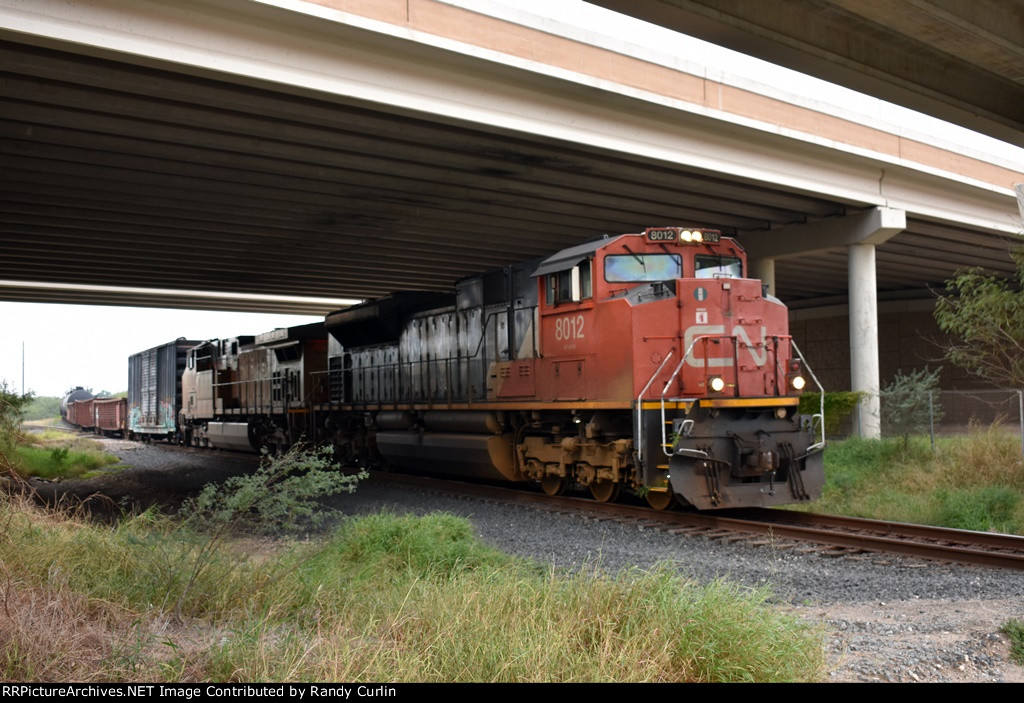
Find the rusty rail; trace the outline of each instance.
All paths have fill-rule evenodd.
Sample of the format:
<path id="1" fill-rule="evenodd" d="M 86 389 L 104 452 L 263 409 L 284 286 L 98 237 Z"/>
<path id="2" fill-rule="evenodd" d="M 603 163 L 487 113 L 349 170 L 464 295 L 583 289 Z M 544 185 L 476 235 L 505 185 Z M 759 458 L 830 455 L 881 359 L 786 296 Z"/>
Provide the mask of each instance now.
<path id="1" fill-rule="evenodd" d="M 1024 570 L 1024 537 L 864 519 L 824 515 L 777 509 L 743 509 L 708 512 L 658 511 L 635 505 L 599 503 L 590 499 L 564 496 L 552 497 L 519 488 L 507 488 L 391 473 L 382 475 L 374 474 L 388 481 L 537 505 L 564 510 L 573 510 L 641 521 L 652 527 L 668 530 L 682 527 L 745 535 L 761 535 L 847 548 L 855 551 L 890 553 L 942 561 L 1009 569 Z"/>

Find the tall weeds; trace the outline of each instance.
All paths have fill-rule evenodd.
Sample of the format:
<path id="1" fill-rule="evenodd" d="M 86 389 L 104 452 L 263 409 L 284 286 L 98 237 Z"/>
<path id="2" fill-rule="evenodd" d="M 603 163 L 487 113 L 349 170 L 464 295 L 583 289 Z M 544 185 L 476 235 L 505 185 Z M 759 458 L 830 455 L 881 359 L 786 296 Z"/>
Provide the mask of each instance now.
<path id="1" fill-rule="evenodd" d="M 987 530 L 1024 534 L 1024 469 L 1019 436 L 996 425 L 986 427 L 972 426 L 966 435 L 940 438 L 933 452 L 927 437 L 910 437 L 908 442 L 853 439 L 831 444 L 825 452 L 826 485 L 823 497 L 811 509 L 832 513 L 947 526 L 975 530 Z"/>
<path id="2" fill-rule="evenodd" d="M 447 515 L 408 517 L 383 515 L 347 520 L 337 530 L 314 541 L 277 540 L 272 550 L 252 553 L 246 540 L 222 539 L 205 554 L 209 566 L 196 576 L 195 548 L 209 533 L 186 533 L 167 518 L 151 513 L 131 517 L 114 527 L 102 527 L 38 510 L 27 503 L 7 498 L 0 502 L 0 522 L 7 527 L 0 537 L 0 596 L 11 613 L 0 616 L 0 680 L 223 681 L 345 680 L 354 681 L 765 681 L 816 680 L 824 669 L 820 633 L 766 605 L 764 592 L 750 593 L 724 583 L 703 587 L 680 580 L 671 570 L 606 576 L 597 572 L 562 574 L 505 556 L 478 543 L 467 521 Z M 181 598 L 181 620 L 172 617 Z"/>

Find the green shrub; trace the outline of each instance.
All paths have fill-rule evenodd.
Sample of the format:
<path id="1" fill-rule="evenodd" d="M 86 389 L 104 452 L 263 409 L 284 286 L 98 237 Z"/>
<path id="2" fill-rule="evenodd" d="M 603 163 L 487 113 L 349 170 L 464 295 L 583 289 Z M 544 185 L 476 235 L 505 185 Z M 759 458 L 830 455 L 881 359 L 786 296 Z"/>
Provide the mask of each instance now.
<path id="1" fill-rule="evenodd" d="M 824 410 L 825 414 L 825 431 L 827 435 L 834 436 L 842 430 L 845 423 L 856 408 L 863 394 L 862 392 L 845 391 L 825 392 Z M 801 414 L 816 414 L 821 412 L 820 393 L 805 393 L 800 396 L 799 410 Z"/>
<path id="2" fill-rule="evenodd" d="M 21 428 L 25 409 L 32 399 L 32 393 L 18 394 L 8 385 L 6 380 L 0 379 L 0 469 L 14 470 L 14 460 L 10 455 L 14 446 L 21 441 Z"/>
<path id="3" fill-rule="evenodd" d="M 367 473 L 345 474 L 332 464 L 333 452 L 331 446 L 311 447 L 297 443 L 281 455 L 264 454 L 259 466 L 255 473 L 231 477 L 221 484 L 209 484 L 193 499 L 188 500 L 181 508 L 180 515 L 186 526 L 201 532 L 215 532 L 226 527 L 242 527 L 257 533 L 297 532 L 322 524 L 331 512 L 320 504 L 321 498 L 344 492 L 351 493 Z"/>
<path id="4" fill-rule="evenodd" d="M 1010 638 L 1011 648 L 1011 658 L 1018 664 L 1024 665 L 1024 622 L 1016 619 L 1009 619 L 999 630 Z"/>

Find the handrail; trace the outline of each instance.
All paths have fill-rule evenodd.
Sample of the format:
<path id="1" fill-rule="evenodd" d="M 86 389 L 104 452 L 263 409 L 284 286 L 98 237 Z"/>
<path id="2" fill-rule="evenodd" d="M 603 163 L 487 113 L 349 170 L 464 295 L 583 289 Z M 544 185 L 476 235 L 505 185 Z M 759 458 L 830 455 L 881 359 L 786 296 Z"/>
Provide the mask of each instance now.
<path id="1" fill-rule="evenodd" d="M 694 338 L 690 344 L 670 378 L 664 387 L 660 399 L 660 411 L 662 440 L 661 444 L 664 453 L 668 456 L 673 456 L 666 448 L 667 441 L 665 411 L 665 396 L 681 370 L 686 360 L 693 348 L 700 339 L 711 338 L 717 338 L 724 335 L 701 335 Z M 735 335 L 731 337 L 735 340 Z"/>
<path id="2" fill-rule="evenodd" d="M 804 367 L 812 377 L 819 390 L 820 400 L 820 414 L 812 415 L 811 420 L 812 429 L 816 417 L 819 422 L 821 433 L 821 438 L 819 442 L 807 448 L 807 454 L 816 451 L 825 447 L 826 443 L 824 413 L 825 390 L 810 367 L 799 348 L 794 339 L 790 338 L 791 345 L 798 355 Z"/>
<path id="3" fill-rule="evenodd" d="M 637 431 L 635 444 L 637 453 L 637 461 L 642 462 L 643 433 L 642 418 L 643 420 L 642 397 L 647 391 L 661 372 L 665 365 L 675 352 L 673 348 L 666 356 L 637 397 L 636 414 L 637 412 Z"/>
<path id="4" fill-rule="evenodd" d="M 687 348 L 671 377 L 664 387 L 660 400 L 661 408 L 662 447 L 667 456 L 673 456 L 666 448 L 667 440 L 665 412 L 665 396 L 695 345 L 701 340 L 730 338 L 733 342 L 735 355 L 738 342 L 736 335 L 723 335 L 702 335 L 695 337 Z M 788 339 L 820 391 L 821 401 L 820 413 L 811 416 L 812 427 L 816 419 L 821 429 L 821 440 L 808 448 L 807 453 L 815 451 L 825 446 L 824 415 L 824 390 L 817 378 L 803 356 L 791 335 L 784 335 Z M 776 366 L 778 366 L 778 359 L 776 358 Z"/>

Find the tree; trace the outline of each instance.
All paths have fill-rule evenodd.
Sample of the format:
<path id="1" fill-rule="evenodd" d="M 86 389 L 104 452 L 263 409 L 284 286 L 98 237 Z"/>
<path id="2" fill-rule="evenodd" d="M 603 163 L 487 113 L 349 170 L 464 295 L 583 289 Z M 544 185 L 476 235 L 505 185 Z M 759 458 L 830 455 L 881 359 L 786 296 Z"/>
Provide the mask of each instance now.
<path id="1" fill-rule="evenodd" d="M 51 418 L 56 418 L 60 416 L 60 406 L 61 398 L 52 396 L 35 396 L 24 410 L 24 420 L 30 421 L 35 420 L 41 420 Z"/>
<path id="2" fill-rule="evenodd" d="M 12 446 L 20 434 L 21 426 L 26 406 L 30 403 L 33 397 L 33 393 L 17 394 L 8 384 L 6 380 L 0 380 L 0 445 Z"/>
<path id="3" fill-rule="evenodd" d="M 7 381 L 0 379 L 0 470 L 14 473 L 14 463 L 12 459 L 14 446 L 19 442 L 21 435 L 21 426 L 25 408 L 32 400 L 32 393 L 18 394 L 8 386 Z"/>
<path id="4" fill-rule="evenodd" d="M 1015 279 L 1006 279 L 977 268 L 960 271 L 946 283 L 945 294 L 939 296 L 934 314 L 939 328 L 950 336 L 950 341 L 945 345 L 945 357 L 953 363 L 999 386 L 1018 388 L 1024 387 L 1024 247 L 1010 252 L 1017 269 Z"/>
<path id="5" fill-rule="evenodd" d="M 922 434 L 929 430 L 931 422 L 938 422 L 942 415 L 941 405 L 933 403 L 933 397 L 937 395 L 940 369 L 930 370 L 926 367 L 906 374 L 898 371 L 891 383 L 881 391 L 881 420 L 884 433 L 889 436 L 899 436 L 903 438 L 904 449 L 909 445 L 909 437 L 914 434 Z"/>

